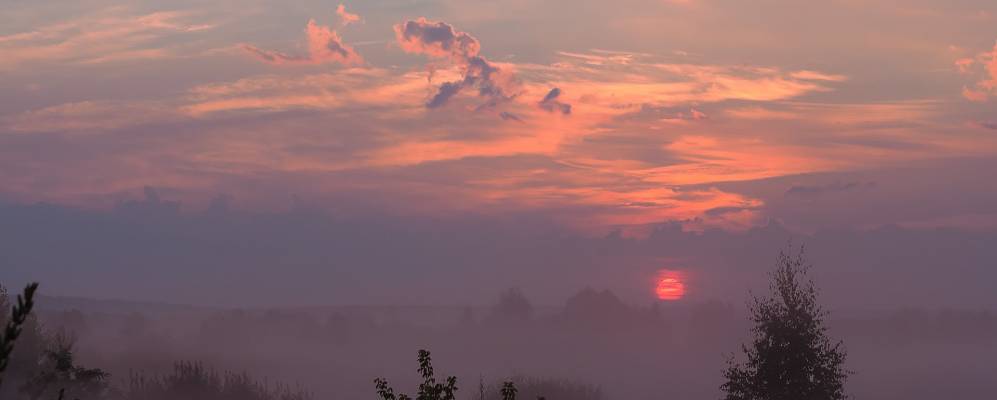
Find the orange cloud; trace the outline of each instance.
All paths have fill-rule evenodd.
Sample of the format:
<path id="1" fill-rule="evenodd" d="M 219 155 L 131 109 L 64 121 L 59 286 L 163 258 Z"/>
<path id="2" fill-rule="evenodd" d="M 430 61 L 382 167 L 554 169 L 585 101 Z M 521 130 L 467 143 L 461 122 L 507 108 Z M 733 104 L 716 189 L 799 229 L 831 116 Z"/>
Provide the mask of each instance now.
<path id="1" fill-rule="evenodd" d="M 338 63 L 344 65 L 358 65 L 363 63 L 363 58 L 350 46 L 344 43 L 337 32 L 326 26 L 319 25 L 313 20 L 309 20 L 305 30 L 308 49 L 308 55 L 291 55 L 276 51 L 262 49 L 244 43 L 243 48 L 251 54 L 263 61 L 275 64 L 311 64 Z"/>
<path id="2" fill-rule="evenodd" d="M 415 73 L 398 73 L 392 70 L 376 68 L 347 68 L 328 73 L 299 76 L 266 75 L 241 79 L 237 81 L 196 86 L 188 91 L 182 110 L 185 114 L 200 117 L 208 117 L 214 113 L 240 111 L 254 111 L 269 112 L 299 109 L 319 109 L 326 110 L 374 108 L 388 108 L 392 116 L 408 116 L 413 113 L 404 110 L 414 108 L 424 96 L 425 78 Z"/>
<path id="3" fill-rule="evenodd" d="M 724 114 L 733 118 L 748 120 L 788 120 L 800 118 L 803 116 L 802 115 L 787 111 L 775 110 L 757 106 L 752 107 L 733 108 L 725 110 Z"/>
<path id="4" fill-rule="evenodd" d="M 354 161 L 352 165 L 374 167 L 405 166 L 478 157 L 501 157 L 532 154 L 542 155 L 612 175 L 625 175 L 644 180 L 673 184 L 699 184 L 724 180 L 740 180 L 813 170 L 819 167 L 804 157 L 784 159 L 772 156 L 773 146 L 751 146 L 749 140 L 731 151 L 723 144 L 716 143 L 711 150 L 684 145 L 681 140 L 662 149 L 680 155 L 690 162 L 666 168 L 625 159 L 600 160 L 577 150 L 596 151 L 578 145 L 593 137 L 606 136 L 601 127 L 618 124 L 615 119 L 637 114 L 644 106 L 679 102 L 687 104 L 742 98 L 780 98 L 802 92 L 780 88 L 767 95 L 741 94 L 751 89 L 786 83 L 795 88 L 807 87 L 823 90 L 774 69 L 750 69 L 742 76 L 740 70 L 711 66 L 668 66 L 631 63 L 634 72 L 623 75 L 562 65 L 553 67 L 516 65 L 526 71 L 522 94 L 505 105 L 515 123 L 485 123 L 482 116 L 451 117 L 447 125 L 471 127 L 481 138 L 471 141 L 450 138 L 449 129 L 432 128 L 428 131 L 416 129 L 418 119 L 426 117 L 410 108 L 421 95 L 424 81 L 415 74 L 408 74 L 405 79 L 394 79 L 391 70 L 350 71 L 302 78 L 279 77 L 202 87 L 194 90 L 196 102 L 186 108 L 194 115 L 230 110 L 283 110 L 296 108 L 345 109 L 360 107 L 386 107 L 383 118 L 402 119 L 416 118 L 406 125 L 403 139 L 369 151 Z M 418 48 L 443 57 L 476 53 L 453 49 L 459 40 L 444 44 L 422 41 Z M 557 115 L 548 114 L 548 109 L 529 100 L 543 97 L 549 105 L 553 100 L 564 106 L 574 102 L 579 108 L 568 118 L 559 106 Z M 559 85 L 570 88 L 570 92 L 548 89 L 547 83 L 531 82 L 544 74 L 561 71 Z M 696 107 L 685 107 L 680 113 L 666 117 L 694 121 L 706 121 L 706 113 Z M 730 95 L 710 93 L 711 81 L 739 82 L 727 85 Z M 457 79 L 465 73 L 459 69 L 436 71 L 444 79 Z M 888 119 L 908 117 L 883 109 L 874 114 Z M 657 83 L 658 78 L 672 80 L 683 77 L 693 82 Z M 870 115 L 855 110 L 843 111 L 836 118 L 851 115 Z M 443 27 L 448 38 L 460 37 L 458 32 Z M 657 126 L 636 124 L 633 128 L 646 131 Z M 626 82 L 601 81 L 623 76 Z M 681 175 L 682 180 L 662 178 Z M 662 119 L 661 123 L 671 123 L 671 119 Z M 749 83 L 754 78 L 764 83 Z M 766 163 L 751 165 L 763 159 Z"/>

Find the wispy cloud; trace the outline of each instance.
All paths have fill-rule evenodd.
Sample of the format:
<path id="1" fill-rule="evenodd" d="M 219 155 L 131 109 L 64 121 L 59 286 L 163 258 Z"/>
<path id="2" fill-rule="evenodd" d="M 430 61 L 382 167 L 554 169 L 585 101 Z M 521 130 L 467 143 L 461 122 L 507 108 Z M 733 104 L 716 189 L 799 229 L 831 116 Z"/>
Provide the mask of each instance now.
<path id="1" fill-rule="evenodd" d="M 183 115 L 176 113 L 174 105 L 162 103 L 146 102 L 98 101 L 82 101 L 51 106 L 0 118 L 0 125 L 14 132 L 54 132 L 63 133 L 68 132 L 98 134 L 120 128 L 158 122 L 175 121 Z"/>
<path id="2" fill-rule="evenodd" d="M 4 53 L 0 60 L 0 69 L 14 69 L 26 64 L 39 63 L 86 63 L 95 64 L 126 60 L 142 60 L 181 56 L 179 43 L 166 41 L 167 38 L 177 38 L 213 29 L 213 24 L 192 22 L 194 18 L 189 12 L 165 11 L 134 15 L 121 8 L 113 8 L 93 14 L 44 26 L 35 30 L 0 36 L 0 52 Z"/>
<path id="3" fill-rule="evenodd" d="M 346 65 L 357 65 L 363 63 L 363 59 L 352 46 L 345 44 L 337 32 L 326 26 L 319 25 L 315 20 L 309 20 L 306 26 L 305 31 L 308 53 L 304 55 L 294 55 L 272 50 L 261 49 L 255 46 L 247 44 L 241 45 L 245 50 L 262 61 L 275 64 L 312 64 L 335 63 Z"/>

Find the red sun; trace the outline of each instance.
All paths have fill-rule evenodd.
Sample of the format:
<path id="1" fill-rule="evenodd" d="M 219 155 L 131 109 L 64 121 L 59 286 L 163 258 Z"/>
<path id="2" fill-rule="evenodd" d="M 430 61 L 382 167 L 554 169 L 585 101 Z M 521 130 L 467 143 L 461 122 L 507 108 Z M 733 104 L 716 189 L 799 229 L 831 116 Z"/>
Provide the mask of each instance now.
<path id="1" fill-rule="evenodd" d="M 655 293 L 659 299 L 670 301 L 682 299 L 685 295 L 686 291 L 685 278 L 685 274 L 679 271 L 669 270 L 660 270 L 656 279 Z"/>

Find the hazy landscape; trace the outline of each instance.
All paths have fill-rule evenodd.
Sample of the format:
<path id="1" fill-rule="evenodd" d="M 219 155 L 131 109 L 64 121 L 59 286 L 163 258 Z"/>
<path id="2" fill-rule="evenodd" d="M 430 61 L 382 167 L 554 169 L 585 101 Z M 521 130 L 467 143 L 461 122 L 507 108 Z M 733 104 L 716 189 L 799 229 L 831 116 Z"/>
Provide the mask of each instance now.
<path id="1" fill-rule="evenodd" d="M 997 396 L 997 79 L 997 2 L 990 0 L 891 0 L 804 2 L 785 0 L 369 0 L 352 2 L 248 0 L 33 0 L 0 3 L 0 400 L 535 400 L 693 400 L 988 399 Z"/>
<path id="2" fill-rule="evenodd" d="M 476 397 L 479 380 L 489 385 L 514 376 L 557 379 L 598 387 L 605 398 L 715 398 L 726 355 L 738 351 L 749 330 L 742 305 L 712 302 L 631 306 L 621 303 L 611 292 L 584 290 L 555 306 L 534 305 L 530 314 L 501 303 L 496 292 L 493 305 L 474 307 L 415 306 L 366 306 L 229 309 L 44 297 L 39 302 L 41 322 L 51 332 L 62 330 L 75 332 L 76 355 L 82 364 L 111 371 L 113 381 L 125 387 L 130 373 L 166 374 L 178 360 L 198 361 L 216 369 L 248 372 L 258 378 L 299 386 L 319 398 L 373 398 L 372 377 L 386 376 L 407 389 L 417 385 L 414 369 L 415 348 L 431 348 L 437 368 L 458 376 L 467 397 Z M 834 314 L 830 322 L 833 333 L 847 344 L 850 368 L 854 373 L 848 391 L 856 397 L 926 399 L 949 395 L 960 398 L 984 398 L 995 389 L 989 364 L 997 355 L 997 316 L 984 310 L 911 308 Z"/>

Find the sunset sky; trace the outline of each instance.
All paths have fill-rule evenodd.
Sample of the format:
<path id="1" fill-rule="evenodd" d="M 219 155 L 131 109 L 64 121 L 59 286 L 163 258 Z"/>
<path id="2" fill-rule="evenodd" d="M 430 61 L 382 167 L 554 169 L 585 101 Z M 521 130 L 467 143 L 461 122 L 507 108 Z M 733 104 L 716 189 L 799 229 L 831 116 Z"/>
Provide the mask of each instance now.
<path id="1" fill-rule="evenodd" d="M 997 2 L 989 0 L 911 1 L 555 0 L 400 0 L 275 2 L 250 0 L 114 2 L 113 1 L 6 1 L 0 14 L 0 203 L 22 205 L 44 202 L 76 210 L 106 212 L 129 202 L 176 202 L 188 214 L 220 206 L 251 213 L 276 213 L 302 207 L 345 218 L 400 220 L 535 218 L 583 236 L 648 237 L 658 224 L 679 225 L 684 232 L 743 232 L 775 223 L 806 235 L 826 229 L 868 230 L 887 226 L 993 232 L 997 227 L 997 109 Z"/>

